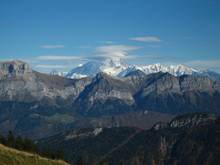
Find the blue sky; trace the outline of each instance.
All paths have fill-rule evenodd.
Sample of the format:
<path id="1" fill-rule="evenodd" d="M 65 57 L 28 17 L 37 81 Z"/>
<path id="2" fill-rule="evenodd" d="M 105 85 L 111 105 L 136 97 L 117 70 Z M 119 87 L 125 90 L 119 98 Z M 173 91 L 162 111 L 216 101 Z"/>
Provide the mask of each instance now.
<path id="1" fill-rule="evenodd" d="M 148 65 L 153 63 L 172 64 L 184 64 L 191 67 L 202 69 L 210 69 L 220 73 L 220 0 L 18 0 L 0 0 L 0 61 L 18 59 L 28 62 L 35 70 L 43 72 L 48 72 L 54 69 L 62 71 L 68 71 L 75 65 L 97 59 L 97 57 L 108 56 L 118 56 L 125 59 L 129 64 L 144 65 Z"/>

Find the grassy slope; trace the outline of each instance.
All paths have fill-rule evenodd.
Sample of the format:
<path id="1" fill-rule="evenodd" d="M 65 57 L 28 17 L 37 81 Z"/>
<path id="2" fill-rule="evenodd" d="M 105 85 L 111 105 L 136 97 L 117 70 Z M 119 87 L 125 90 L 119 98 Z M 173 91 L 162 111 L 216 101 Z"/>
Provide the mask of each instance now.
<path id="1" fill-rule="evenodd" d="M 69 165 L 65 162 L 60 160 L 53 160 L 41 157 L 38 155 L 25 152 L 20 151 L 4 146 L 1 143 L 0 145 L 0 165 Z"/>

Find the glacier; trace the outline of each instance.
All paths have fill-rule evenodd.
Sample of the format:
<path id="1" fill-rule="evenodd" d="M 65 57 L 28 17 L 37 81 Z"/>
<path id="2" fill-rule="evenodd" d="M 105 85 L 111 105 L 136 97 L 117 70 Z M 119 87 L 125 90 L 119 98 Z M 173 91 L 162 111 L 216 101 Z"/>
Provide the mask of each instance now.
<path id="1" fill-rule="evenodd" d="M 176 65 L 171 65 L 165 66 L 159 63 L 143 66 L 139 66 L 126 63 L 124 59 L 116 57 L 106 57 L 96 61 L 92 61 L 84 64 L 80 64 L 74 67 L 68 72 L 62 73 L 54 70 L 49 74 L 56 74 L 67 78 L 78 79 L 86 77 L 90 77 L 91 78 L 95 77 L 97 73 L 102 72 L 106 73 L 111 76 L 115 76 L 124 78 L 128 74 L 137 70 L 139 70 L 146 74 L 146 75 L 159 72 L 167 72 L 175 76 L 187 75 L 198 76 L 206 76 L 214 80 L 220 80 L 220 74 L 217 73 L 213 71 L 207 70 L 201 70 L 189 67 L 186 66 L 182 64 Z"/>

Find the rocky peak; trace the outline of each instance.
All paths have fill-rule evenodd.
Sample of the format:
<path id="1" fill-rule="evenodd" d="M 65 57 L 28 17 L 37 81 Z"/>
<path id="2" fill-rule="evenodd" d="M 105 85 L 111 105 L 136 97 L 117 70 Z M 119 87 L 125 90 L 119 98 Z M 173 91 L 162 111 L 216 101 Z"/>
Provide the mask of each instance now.
<path id="1" fill-rule="evenodd" d="M 58 71 L 54 69 L 48 74 L 53 75 L 57 75 L 58 73 Z"/>
<path id="2" fill-rule="evenodd" d="M 111 77 L 107 74 L 103 72 L 100 72 L 96 74 L 95 79 L 99 79 L 98 80 L 100 79 L 104 79 L 109 78 Z"/>
<path id="3" fill-rule="evenodd" d="M 6 62 L 0 62 L 0 79 L 5 78 L 7 78 L 13 76 L 20 76 L 24 74 L 29 73 L 32 71 L 29 65 L 26 63 L 22 61 L 16 60 L 12 61 Z"/>
<path id="4" fill-rule="evenodd" d="M 108 58 L 103 58 L 102 61 L 102 65 L 109 66 L 113 67 L 112 66 L 118 67 L 125 66 L 125 67 L 129 66 L 125 61 L 125 60 L 118 57 L 106 57 Z"/>

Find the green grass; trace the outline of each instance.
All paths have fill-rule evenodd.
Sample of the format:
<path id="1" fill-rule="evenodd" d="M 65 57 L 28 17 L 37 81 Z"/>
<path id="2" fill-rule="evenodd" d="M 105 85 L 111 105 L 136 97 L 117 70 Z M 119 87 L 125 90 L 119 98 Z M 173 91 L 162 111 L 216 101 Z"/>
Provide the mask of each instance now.
<path id="1" fill-rule="evenodd" d="M 57 122 L 68 123 L 74 122 L 75 118 L 74 117 L 67 114 L 59 114 L 57 113 L 47 118 L 49 119 L 49 120 Z"/>
<path id="2" fill-rule="evenodd" d="M 60 160 L 53 160 L 46 158 L 41 157 L 38 155 L 25 152 L 16 150 L 5 146 L 1 144 L 0 145 L 0 165 L 69 165 L 65 162 Z"/>

